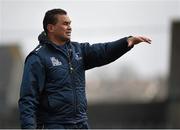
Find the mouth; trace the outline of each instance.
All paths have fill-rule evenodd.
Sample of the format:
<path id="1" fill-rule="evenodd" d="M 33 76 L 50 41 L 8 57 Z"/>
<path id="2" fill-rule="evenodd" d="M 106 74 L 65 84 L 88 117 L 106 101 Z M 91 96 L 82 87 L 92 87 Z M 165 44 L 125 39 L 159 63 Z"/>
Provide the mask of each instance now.
<path id="1" fill-rule="evenodd" d="M 66 34 L 67 36 L 71 36 L 71 32 L 67 32 Z"/>

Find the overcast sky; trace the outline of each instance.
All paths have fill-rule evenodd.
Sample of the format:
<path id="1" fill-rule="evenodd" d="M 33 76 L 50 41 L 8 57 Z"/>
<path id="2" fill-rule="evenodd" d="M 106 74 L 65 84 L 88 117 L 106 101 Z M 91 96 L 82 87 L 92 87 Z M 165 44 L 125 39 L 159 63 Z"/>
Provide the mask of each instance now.
<path id="1" fill-rule="evenodd" d="M 168 72 L 169 64 L 169 60 L 171 33 L 170 35 L 171 24 L 173 20 L 180 19 L 180 0 L 105 0 L 85 0 L 46 0 L 0 0 L 0 44 L 7 44 L 18 43 L 21 48 L 24 57 L 38 44 L 37 37 L 42 30 L 42 22 L 45 12 L 50 9 L 57 8 L 62 8 L 66 10 L 72 21 L 72 26 L 73 30 L 72 35 L 72 41 L 89 42 L 91 43 L 112 41 L 130 35 L 144 35 L 150 37 L 152 40 L 152 45 L 141 44 L 134 48 L 120 59 L 113 63 L 100 69 L 99 71 L 107 70 L 111 77 L 117 77 L 117 69 L 121 69 L 125 66 L 129 66 L 133 70 L 146 77 L 158 75 L 166 75 Z"/>

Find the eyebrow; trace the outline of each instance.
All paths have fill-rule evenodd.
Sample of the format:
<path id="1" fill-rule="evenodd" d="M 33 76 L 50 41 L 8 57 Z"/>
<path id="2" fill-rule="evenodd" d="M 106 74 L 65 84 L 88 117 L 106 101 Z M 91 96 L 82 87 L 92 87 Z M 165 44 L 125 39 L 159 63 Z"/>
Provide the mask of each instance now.
<path id="1" fill-rule="evenodd" d="M 64 23 L 71 23 L 71 21 L 64 21 Z"/>

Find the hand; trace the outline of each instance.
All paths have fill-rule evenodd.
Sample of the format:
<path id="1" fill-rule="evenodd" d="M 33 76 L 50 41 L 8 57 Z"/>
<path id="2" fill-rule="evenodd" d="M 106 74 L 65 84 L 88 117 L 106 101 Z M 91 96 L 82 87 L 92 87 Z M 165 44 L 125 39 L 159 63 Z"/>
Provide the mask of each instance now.
<path id="1" fill-rule="evenodd" d="M 148 38 L 143 36 L 132 36 L 134 37 L 130 37 L 127 39 L 128 43 L 128 47 L 132 47 L 134 45 L 138 44 L 142 42 L 145 42 L 151 44 L 151 39 Z"/>

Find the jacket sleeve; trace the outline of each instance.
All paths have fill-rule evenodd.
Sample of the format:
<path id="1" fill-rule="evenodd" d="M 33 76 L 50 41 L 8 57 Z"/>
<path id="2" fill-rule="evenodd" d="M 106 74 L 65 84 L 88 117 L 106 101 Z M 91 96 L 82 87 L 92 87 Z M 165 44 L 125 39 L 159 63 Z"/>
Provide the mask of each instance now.
<path id="1" fill-rule="evenodd" d="M 100 66 L 105 65 L 114 61 L 131 49 L 133 46 L 132 47 L 128 47 L 127 37 L 126 37 L 119 40 L 111 42 L 103 43 L 99 43 L 91 45 L 88 43 L 81 44 L 81 48 L 82 48 L 84 62 L 85 70 Z"/>
<path id="2" fill-rule="evenodd" d="M 21 128 L 28 128 L 35 129 L 37 126 L 36 118 L 38 105 L 39 105 L 39 99 L 41 91 L 43 90 L 45 78 L 45 70 L 43 65 L 40 60 L 40 59 L 37 55 L 31 54 L 33 55 L 28 56 L 25 63 L 23 76 L 21 86 L 20 93 L 19 106 L 20 118 Z"/>

